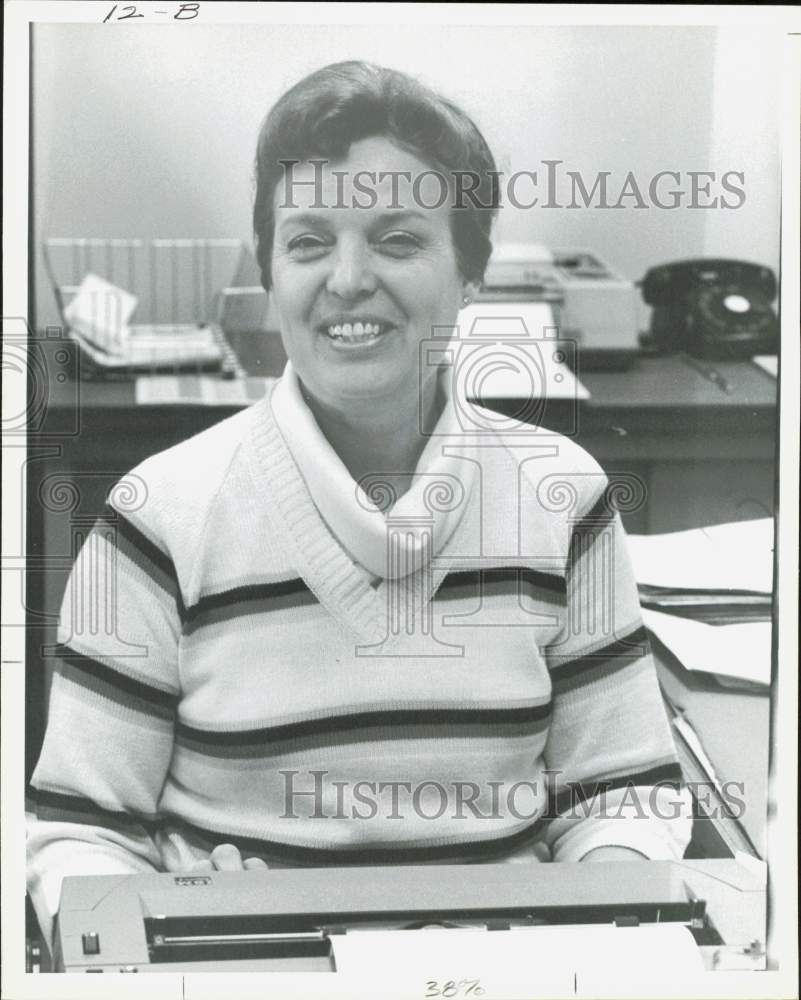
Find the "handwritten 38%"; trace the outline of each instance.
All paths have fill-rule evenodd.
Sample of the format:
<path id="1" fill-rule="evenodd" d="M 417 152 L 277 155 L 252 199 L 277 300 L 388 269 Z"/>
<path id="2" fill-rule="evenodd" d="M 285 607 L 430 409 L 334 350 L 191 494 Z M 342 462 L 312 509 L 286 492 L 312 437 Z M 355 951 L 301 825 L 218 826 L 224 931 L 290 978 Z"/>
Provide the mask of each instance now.
<path id="1" fill-rule="evenodd" d="M 425 998 L 451 998 L 451 1000 L 458 1000 L 458 998 L 475 998 L 482 997 L 486 992 L 477 979 L 462 979 L 458 981 L 450 980 L 442 983 L 432 980 L 426 982 L 426 989 Z"/>

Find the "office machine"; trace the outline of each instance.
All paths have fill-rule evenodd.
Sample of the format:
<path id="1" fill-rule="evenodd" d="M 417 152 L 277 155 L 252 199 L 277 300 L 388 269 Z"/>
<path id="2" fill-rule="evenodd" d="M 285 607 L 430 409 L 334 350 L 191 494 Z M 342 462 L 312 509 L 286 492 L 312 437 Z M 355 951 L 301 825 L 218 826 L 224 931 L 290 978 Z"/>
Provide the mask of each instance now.
<path id="1" fill-rule="evenodd" d="M 617 370 L 629 367 L 638 352 L 637 296 L 634 284 L 618 274 L 590 250 L 552 251 L 537 244 L 500 245 L 490 259 L 479 299 L 486 302 L 545 301 L 551 303 L 560 338 L 576 342 L 579 370 Z"/>
<path id="2" fill-rule="evenodd" d="M 263 330 L 267 311 L 267 295 L 256 281 L 255 261 L 241 239 L 161 239 L 49 238 L 43 242 L 43 259 L 64 329 L 79 349 L 81 378 L 129 380 L 139 375 L 218 373 L 227 377 L 241 377 L 245 373 L 227 337 L 231 332 Z"/>
<path id="3" fill-rule="evenodd" d="M 627 948 L 656 934 L 665 942 L 680 940 L 702 959 L 699 969 L 763 968 L 765 882 L 731 859 L 699 862 L 613 862 L 602 864 L 487 864 L 278 869 L 212 874 L 70 877 L 64 879 L 55 935 L 55 969 L 59 971 L 91 973 L 193 971 L 340 971 L 340 959 L 357 939 L 368 950 L 380 940 L 364 931 L 390 931 L 399 948 L 413 942 L 407 935 L 439 927 L 439 939 L 470 957 L 485 934 L 511 936 L 492 940 L 510 947 L 531 948 L 537 934 L 560 935 L 573 951 L 594 936 L 626 930 Z"/>

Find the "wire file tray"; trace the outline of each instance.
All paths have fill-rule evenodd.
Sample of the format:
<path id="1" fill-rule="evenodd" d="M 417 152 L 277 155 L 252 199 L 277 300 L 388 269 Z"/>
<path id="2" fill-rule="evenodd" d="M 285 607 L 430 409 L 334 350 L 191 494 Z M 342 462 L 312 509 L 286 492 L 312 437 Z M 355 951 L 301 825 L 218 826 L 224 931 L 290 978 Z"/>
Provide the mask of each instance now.
<path id="1" fill-rule="evenodd" d="M 246 275 L 251 283 L 242 286 L 243 274 L 248 268 L 249 251 L 241 239 L 180 239 L 48 238 L 43 243 L 44 263 L 64 325 L 81 347 L 83 377 L 130 377 L 137 374 L 147 374 L 219 371 L 230 377 L 244 374 L 223 332 L 226 304 L 235 298 L 241 308 L 243 299 L 250 303 L 250 312 L 264 310 L 267 300 L 262 288 L 253 284 L 253 273 Z M 88 274 L 95 276 L 137 297 L 131 330 L 136 348 L 136 363 L 122 364 L 106 359 L 72 328 L 65 314 Z M 193 345 L 204 338 L 213 338 L 219 348 L 216 352 L 202 351 L 193 359 Z"/>

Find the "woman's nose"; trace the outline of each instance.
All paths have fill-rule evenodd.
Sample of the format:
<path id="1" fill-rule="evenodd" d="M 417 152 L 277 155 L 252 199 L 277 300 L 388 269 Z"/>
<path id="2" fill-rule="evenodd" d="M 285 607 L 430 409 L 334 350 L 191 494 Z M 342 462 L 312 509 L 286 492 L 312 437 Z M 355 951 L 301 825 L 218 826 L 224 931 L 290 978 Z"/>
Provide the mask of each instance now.
<path id="1" fill-rule="evenodd" d="M 327 289 L 330 293 L 348 301 L 373 292 L 376 286 L 376 278 L 371 267 L 369 248 L 360 241 L 345 239 L 338 245 L 333 258 L 333 266 L 327 282 Z"/>

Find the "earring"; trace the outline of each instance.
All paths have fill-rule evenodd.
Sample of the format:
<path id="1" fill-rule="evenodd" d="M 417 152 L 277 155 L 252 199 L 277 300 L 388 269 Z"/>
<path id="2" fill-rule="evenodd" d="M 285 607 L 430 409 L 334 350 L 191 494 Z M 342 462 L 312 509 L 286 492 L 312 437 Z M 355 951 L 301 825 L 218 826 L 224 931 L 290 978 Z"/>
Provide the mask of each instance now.
<path id="1" fill-rule="evenodd" d="M 462 302 L 463 306 L 467 306 L 467 305 L 471 304 L 472 300 L 470 296 L 466 294 L 464 296 L 463 294 Z"/>

